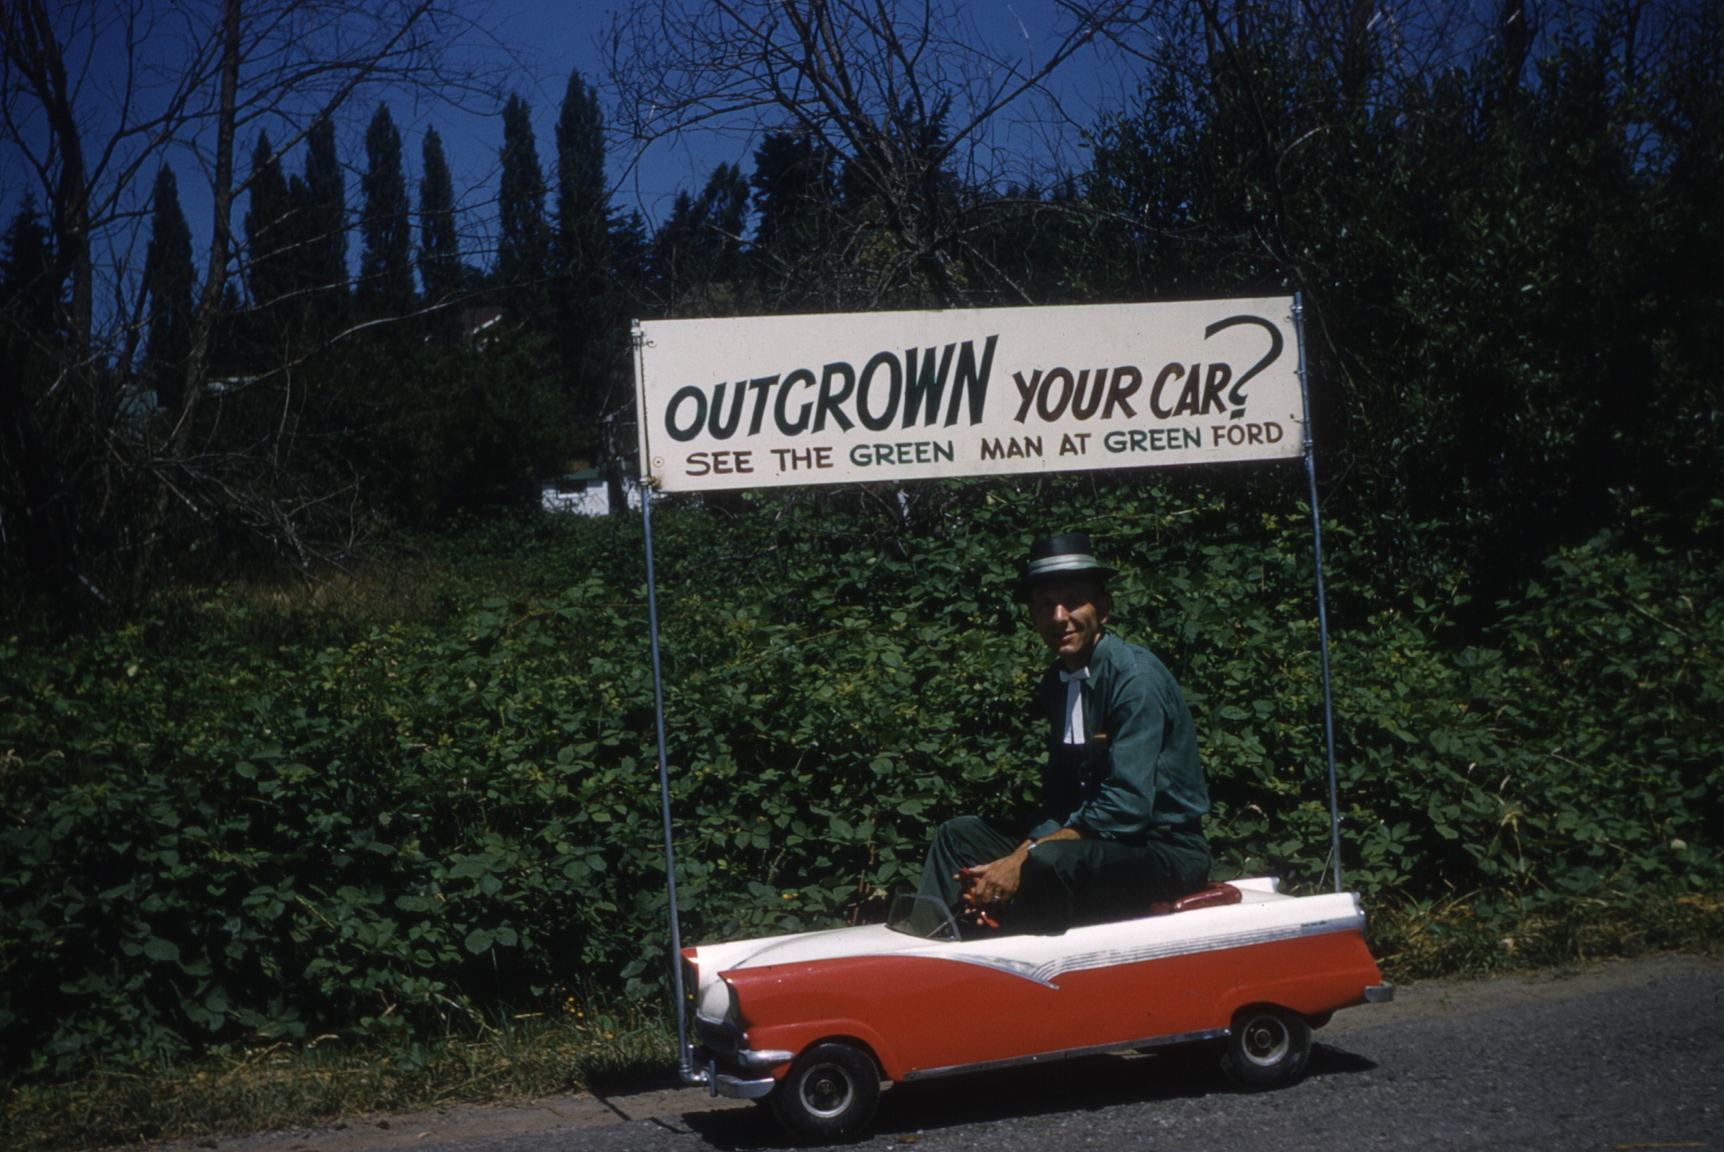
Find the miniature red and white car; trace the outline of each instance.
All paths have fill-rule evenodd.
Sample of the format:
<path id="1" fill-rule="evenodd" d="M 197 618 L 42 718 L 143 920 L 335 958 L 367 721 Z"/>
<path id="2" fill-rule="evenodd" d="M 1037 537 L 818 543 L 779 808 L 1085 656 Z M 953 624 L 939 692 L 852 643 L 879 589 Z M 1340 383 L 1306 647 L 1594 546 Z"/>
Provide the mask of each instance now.
<path id="1" fill-rule="evenodd" d="M 1222 1067 L 1237 1084 L 1257 1090 L 1295 1081 L 1305 1067 L 1312 1032 L 1340 1008 L 1392 998 L 1364 941 L 1365 915 L 1353 893 L 1285 896 L 1271 877 L 1214 885 L 1155 916 L 1073 929 L 1059 936 L 1007 935 L 964 941 L 943 905 L 926 898 L 899 896 L 889 923 L 685 948 L 685 980 L 694 1000 L 696 1037 L 684 1066 L 684 1078 L 730 1098 L 764 1099 L 793 1135 L 827 1141 L 856 1138 L 873 1117 L 883 1079 L 896 1082 L 1114 1051 L 1205 1041 L 1222 1043 Z M 964 1027 L 952 1026 L 955 1009 L 986 1004 L 987 1012 L 964 1012 Z"/>

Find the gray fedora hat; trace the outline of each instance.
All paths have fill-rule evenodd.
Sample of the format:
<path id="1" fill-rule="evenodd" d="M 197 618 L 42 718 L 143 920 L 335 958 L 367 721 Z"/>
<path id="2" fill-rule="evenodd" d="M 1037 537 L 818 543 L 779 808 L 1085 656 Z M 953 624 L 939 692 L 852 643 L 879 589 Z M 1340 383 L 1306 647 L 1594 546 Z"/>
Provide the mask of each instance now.
<path id="1" fill-rule="evenodd" d="M 1082 532 L 1068 532 L 1033 541 L 1019 578 L 1014 587 L 1014 600 L 1025 602 L 1034 583 L 1041 579 L 1080 574 L 1092 574 L 1104 581 L 1116 576 L 1116 571 L 1097 562 L 1089 536 Z"/>

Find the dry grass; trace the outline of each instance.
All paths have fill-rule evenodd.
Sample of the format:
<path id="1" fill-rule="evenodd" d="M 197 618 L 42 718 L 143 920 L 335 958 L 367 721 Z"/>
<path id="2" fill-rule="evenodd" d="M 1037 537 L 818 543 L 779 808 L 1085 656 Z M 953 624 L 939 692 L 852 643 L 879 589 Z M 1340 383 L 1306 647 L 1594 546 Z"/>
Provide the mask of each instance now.
<path id="1" fill-rule="evenodd" d="M 476 1039 L 446 1041 L 418 1061 L 334 1043 L 288 1044 L 213 1054 L 195 1065 L 157 1075 L 99 1075 L 60 1085 L 11 1087 L 0 1107 L 0 1146 L 18 1150 L 86 1148 L 143 1141 L 196 1139 L 304 1125 L 380 1111 L 414 1111 L 456 1103 L 472 1104 L 563 1093 L 580 1088 L 605 1088 L 665 1074 L 676 1063 L 675 1038 L 663 1020 L 645 1014 L 577 1016 L 571 1013 L 564 1019 L 526 1018 Z"/>
<path id="2" fill-rule="evenodd" d="M 397 620 L 423 615 L 433 605 L 439 583 L 449 580 L 422 553 L 398 547 L 388 550 L 379 550 L 341 565 L 323 564 L 305 573 L 282 567 L 256 569 L 232 574 L 219 585 L 219 594 L 185 585 L 168 585 L 156 593 L 160 600 L 195 602 L 202 611 L 224 613 L 238 607 L 292 616 L 314 613 L 341 619 Z"/>
<path id="3" fill-rule="evenodd" d="M 1712 952 L 1724 944 L 1724 893 L 1692 893 L 1679 896 L 1650 896 L 1635 904 L 1575 897 L 1514 917 L 1480 915 L 1483 900 L 1477 896 L 1392 910 L 1376 923 L 1372 943 L 1386 976 L 1397 981 L 1460 975 L 1481 975 L 1643 955 L 1664 951 Z"/>

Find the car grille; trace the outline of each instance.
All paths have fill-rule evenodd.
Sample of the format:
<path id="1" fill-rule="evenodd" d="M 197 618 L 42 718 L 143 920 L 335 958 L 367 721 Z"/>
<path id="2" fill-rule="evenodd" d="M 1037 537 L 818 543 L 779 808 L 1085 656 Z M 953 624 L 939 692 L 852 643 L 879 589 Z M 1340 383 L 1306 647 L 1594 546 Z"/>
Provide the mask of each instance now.
<path id="1" fill-rule="evenodd" d="M 701 1043 L 715 1054 L 734 1055 L 744 1047 L 744 1038 L 740 1032 L 728 1026 L 715 1022 L 697 1018 L 695 1022 L 696 1033 Z"/>

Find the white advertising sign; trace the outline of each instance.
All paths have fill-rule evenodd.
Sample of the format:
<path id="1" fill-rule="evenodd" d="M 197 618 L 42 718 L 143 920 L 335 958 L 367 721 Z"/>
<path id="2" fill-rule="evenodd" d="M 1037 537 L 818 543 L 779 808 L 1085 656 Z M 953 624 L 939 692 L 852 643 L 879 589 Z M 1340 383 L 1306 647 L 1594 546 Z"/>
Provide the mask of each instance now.
<path id="1" fill-rule="evenodd" d="M 1053 472 L 1298 457 L 1303 449 L 1303 415 L 1291 297 L 1167 303 L 763 317 L 643 322 L 637 372 L 641 457 L 648 482 L 668 491 Z"/>

